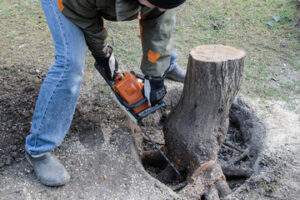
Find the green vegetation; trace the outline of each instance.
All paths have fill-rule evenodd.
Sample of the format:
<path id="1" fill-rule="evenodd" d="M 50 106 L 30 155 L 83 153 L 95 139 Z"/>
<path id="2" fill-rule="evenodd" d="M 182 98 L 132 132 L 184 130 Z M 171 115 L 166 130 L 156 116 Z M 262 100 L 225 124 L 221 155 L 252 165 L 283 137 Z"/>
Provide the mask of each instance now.
<path id="1" fill-rule="evenodd" d="M 188 54 L 192 47 L 203 44 L 218 44 L 231 45 L 245 50 L 247 54 L 243 84 L 241 90 L 241 94 L 254 98 L 260 98 L 262 103 L 268 100 L 283 100 L 293 109 L 300 113 L 299 106 L 300 86 L 300 38 L 299 6 L 299 2 L 295 0 L 217 0 L 206 1 L 202 0 L 189 0 L 178 9 L 176 30 L 174 46 L 179 55 L 179 64 L 186 66 Z M 1 29 L 0 36 L 1 41 L 0 50 L 0 65 L 24 64 L 28 66 L 34 66 L 46 69 L 52 61 L 53 51 L 51 37 L 40 4 L 38 0 L 15 1 L 3 0 L 0 3 L 0 25 Z M 130 22 L 107 22 L 106 25 L 109 29 L 110 36 L 107 41 L 115 47 L 115 51 L 122 68 L 138 70 L 141 57 L 141 49 L 139 37 L 139 29 L 138 20 Z M 93 60 L 88 53 L 87 65 L 92 66 Z"/>
<path id="2" fill-rule="evenodd" d="M 208 43 L 230 45 L 244 49 L 247 53 L 244 77 L 244 82 L 241 89 L 241 94 L 249 96 L 253 98 L 259 97 L 262 101 L 269 100 L 283 100 L 287 102 L 292 109 L 296 103 L 296 98 L 299 102 L 299 91 L 300 87 L 299 83 L 300 75 L 299 71 L 300 59 L 300 49 L 299 36 L 300 30 L 298 22 L 300 16 L 297 16 L 297 1 L 285 0 L 267 0 L 263 1 L 257 0 L 240 0 L 232 1 L 228 0 L 216 1 L 199 1 L 188 2 L 178 15 L 177 37 L 176 49 L 181 49 L 187 54 L 191 46 Z M 274 24 L 269 25 L 270 21 Z M 297 112 L 300 112 L 299 107 Z"/>

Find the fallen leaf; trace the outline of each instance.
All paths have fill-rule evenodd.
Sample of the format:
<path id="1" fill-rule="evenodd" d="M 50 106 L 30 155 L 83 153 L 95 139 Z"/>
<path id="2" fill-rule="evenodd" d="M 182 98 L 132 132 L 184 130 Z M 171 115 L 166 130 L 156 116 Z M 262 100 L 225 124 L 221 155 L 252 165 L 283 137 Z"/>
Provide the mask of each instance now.
<path id="1" fill-rule="evenodd" d="M 107 180 L 107 176 L 105 175 L 103 176 L 104 180 Z"/>

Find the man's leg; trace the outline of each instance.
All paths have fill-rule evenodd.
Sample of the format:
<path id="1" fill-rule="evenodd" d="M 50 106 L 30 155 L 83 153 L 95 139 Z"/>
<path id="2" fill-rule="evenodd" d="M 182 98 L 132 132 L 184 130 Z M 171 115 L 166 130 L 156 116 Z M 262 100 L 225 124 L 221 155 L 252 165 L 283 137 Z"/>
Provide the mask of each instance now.
<path id="1" fill-rule="evenodd" d="M 172 42 L 171 51 L 171 58 L 169 68 L 165 71 L 166 77 L 166 78 L 174 81 L 181 82 L 183 83 L 185 78 L 186 72 L 186 70 L 184 70 L 179 66 L 178 65 L 176 61 L 177 61 L 178 56 L 175 51 Z M 172 41 L 174 41 L 174 37 L 175 27 L 175 21 L 174 23 L 174 27 L 172 35 Z"/>
<path id="2" fill-rule="evenodd" d="M 169 68 L 166 70 L 165 75 L 166 73 L 166 78 L 171 80 L 179 82 L 184 83 L 186 72 L 186 70 L 185 70 L 177 64 L 176 59 L 177 59 L 177 55 L 173 49 L 172 50 L 171 55 L 171 59 Z"/>
<path id="3" fill-rule="evenodd" d="M 173 70 L 175 66 L 178 56 L 173 47 L 173 46 L 172 44 L 171 51 L 171 57 L 170 64 L 168 68 L 165 73 L 166 74 L 167 74 Z M 173 39 L 173 36 L 172 37 Z"/>
<path id="4" fill-rule="evenodd" d="M 38 177 L 44 185 L 61 185 L 65 183 L 69 180 L 69 176 L 62 165 L 49 152 L 53 151 L 63 140 L 70 126 L 79 94 L 80 87 L 84 70 L 86 47 L 84 36 L 81 30 L 61 14 L 58 8 L 57 0 L 42 0 L 42 6 L 52 35 L 55 48 L 55 61 L 48 73 L 42 85 L 36 105 L 32 122 L 30 133 L 27 137 L 25 147 L 28 159 L 33 166 Z M 64 176 L 59 179 L 58 174 L 63 172 Z M 45 174 L 45 170 L 40 167 L 48 167 Z M 57 169 L 52 170 L 53 167 Z"/>

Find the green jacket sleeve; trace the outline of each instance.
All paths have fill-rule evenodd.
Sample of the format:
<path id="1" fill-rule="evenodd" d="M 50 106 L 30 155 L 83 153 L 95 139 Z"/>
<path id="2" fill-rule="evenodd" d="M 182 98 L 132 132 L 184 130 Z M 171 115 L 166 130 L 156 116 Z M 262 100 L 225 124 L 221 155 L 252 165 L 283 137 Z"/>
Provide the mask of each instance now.
<path id="1" fill-rule="evenodd" d="M 146 75 L 156 77 L 163 77 L 164 73 L 169 66 L 171 57 L 172 35 L 174 30 L 175 20 L 175 12 L 173 9 L 161 12 L 157 9 L 153 9 L 148 13 L 143 15 L 143 8 L 141 14 L 140 25 L 141 39 L 143 51 L 143 55 L 142 59 L 141 68 L 142 72 Z"/>
<path id="2" fill-rule="evenodd" d="M 64 0 L 63 3 L 64 7 L 62 13 L 83 31 L 88 47 L 92 53 L 96 60 L 100 58 L 105 56 L 105 51 L 107 32 L 103 27 L 103 19 L 99 16 L 95 2 L 96 1 L 88 1 L 68 0 Z"/>

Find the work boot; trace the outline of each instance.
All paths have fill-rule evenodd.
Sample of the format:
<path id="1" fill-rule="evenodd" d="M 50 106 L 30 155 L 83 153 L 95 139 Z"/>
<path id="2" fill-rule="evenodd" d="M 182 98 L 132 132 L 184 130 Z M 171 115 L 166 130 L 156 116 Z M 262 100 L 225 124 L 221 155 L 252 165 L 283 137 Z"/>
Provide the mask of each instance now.
<path id="1" fill-rule="evenodd" d="M 28 161 L 33 167 L 36 175 L 41 182 L 43 184 L 47 186 L 60 186 L 65 184 L 70 180 L 70 176 L 63 165 L 61 163 L 55 156 L 48 152 L 47 153 L 37 156 L 32 156 L 27 153 L 26 153 L 25 157 L 26 157 Z"/>
<path id="2" fill-rule="evenodd" d="M 187 71 L 181 68 L 181 67 L 176 64 L 174 64 L 174 68 L 171 70 L 173 71 L 171 71 L 166 74 L 166 78 L 170 79 L 171 80 L 179 82 L 184 83 L 186 72 Z"/>

